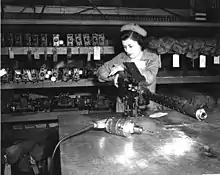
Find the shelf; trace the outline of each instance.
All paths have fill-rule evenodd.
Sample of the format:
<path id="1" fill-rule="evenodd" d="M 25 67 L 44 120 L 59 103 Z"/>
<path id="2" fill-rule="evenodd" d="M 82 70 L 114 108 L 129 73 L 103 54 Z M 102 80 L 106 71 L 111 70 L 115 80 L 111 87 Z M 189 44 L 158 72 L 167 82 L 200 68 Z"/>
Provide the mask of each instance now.
<path id="1" fill-rule="evenodd" d="M 75 26 L 83 25 L 108 25 L 123 25 L 128 23 L 131 21 L 123 20 L 79 20 L 65 19 L 67 20 L 59 19 L 4 19 L 6 20 L 2 20 L 2 25 L 77 25 Z M 163 27 L 167 26 L 172 27 L 220 27 L 220 22 L 174 22 L 167 22 L 147 21 L 134 21 L 132 22 L 136 22 L 140 25 L 145 26 L 159 26 Z"/>
<path id="2" fill-rule="evenodd" d="M 9 55 L 9 50 L 15 54 L 13 55 L 24 55 L 28 53 L 26 52 L 31 52 L 32 54 L 36 53 L 41 54 L 53 54 L 53 53 L 55 50 L 56 49 L 57 54 L 62 55 L 66 55 L 67 53 L 67 49 L 70 48 L 71 48 L 71 53 L 74 54 L 84 54 L 93 53 L 94 51 L 94 47 L 90 46 L 92 47 L 5 47 L 1 48 L 1 55 Z M 96 46 L 101 48 L 100 51 L 101 54 L 114 54 L 114 47 L 112 46 Z"/>
<path id="3" fill-rule="evenodd" d="M 215 75 L 217 76 L 176 76 L 170 77 L 172 76 L 166 77 L 157 77 L 157 84 L 173 84 L 190 83 L 220 83 L 220 75 Z"/>
<path id="4" fill-rule="evenodd" d="M 2 114 L 1 121 L 1 123 L 21 122 L 45 121 L 58 120 L 58 116 L 60 115 L 71 114 L 88 114 L 88 110 L 85 110 L 81 111 L 70 111 L 52 112 L 41 112 L 29 114 L 28 113 L 24 114 L 17 115 L 9 114 Z"/>
<path id="5" fill-rule="evenodd" d="M 86 79 L 82 79 L 77 82 L 55 82 L 47 81 L 36 83 L 25 83 L 27 84 L 21 83 L 16 84 L 18 83 L 1 84 L 1 89 L 13 89 L 38 88 L 53 88 L 71 87 L 82 87 L 101 86 L 105 86 L 114 85 L 111 83 L 101 83 Z M 157 84 L 172 84 L 191 83 L 220 83 L 220 75 L 216 75 L 218 76 L 177 76 L 157 77 Z"/>
<path id="6" fill-rule="evenodd" d="M 16 89 L 33 88 L 45 88 L 66 87 L 84 87 L 97 86 L 101 85 L 99 86 L 107 85 L 104 83 L 94 82 L 94 81 L 86 79 L 82 79 L 77 82 L 71 82 L 73 81 L 65 82 L 59 82 L 45 81 L 37 83 L 33 83 L 29 82 L 25 84 L 26 83 L 16 83 L 2 84 L 1 88 L 4 89 Z"/>
<path id="7" fill-rule="evenodd" d="M 79 115 L 95 113 L 105 113 L 112 112 L 109 110 L 105 110 L 91 111 L 87 110 L 69 111 L 62 111 L 62 110 L 58 112 L 38 112 L 30 114 L 26 113 L 23 113 L 19 115 L 11 114 L 2 114 L 1 119 L 1 123 L 6 123 L 23 122 L 29 122 L 46 121 L 57 121 L 59 116 L 64 115 L 74 115 L 72 116 Z"/>

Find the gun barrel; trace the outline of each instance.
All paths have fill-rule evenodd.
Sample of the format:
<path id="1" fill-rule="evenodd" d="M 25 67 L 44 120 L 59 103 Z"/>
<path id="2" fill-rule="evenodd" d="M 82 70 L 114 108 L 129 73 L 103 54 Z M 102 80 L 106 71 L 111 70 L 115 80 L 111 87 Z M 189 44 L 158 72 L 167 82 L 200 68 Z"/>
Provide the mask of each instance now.
<path id="1" fill-rule="evenodd" d="M 172 109 L 196 119 L 200 121 L 205 119 L 207 118 L 207 114 L 205 110 L 203 108 L 199 108 L 192 105 L 187 102 L 182 102 L 173 98 L 162 94 L 152 93 L 149 89 L 145 88 L 143 88 L 142 87 L 141 92 L 144 98 L 155 102 L 171 109 Z"/>

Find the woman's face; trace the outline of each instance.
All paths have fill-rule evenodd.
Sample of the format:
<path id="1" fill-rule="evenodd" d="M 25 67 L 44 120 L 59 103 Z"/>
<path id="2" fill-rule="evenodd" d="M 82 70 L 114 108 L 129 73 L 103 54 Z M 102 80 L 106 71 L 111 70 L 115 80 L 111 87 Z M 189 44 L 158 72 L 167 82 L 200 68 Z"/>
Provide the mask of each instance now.
<path id="1" fill-rule="evenodd" d="M 132 59 L 136 58 L 142 51 L 141 47 L 138 42 L 133 40 L 129 38 L 125 40 L 122 40 L 122 44 L 124 48 L 124 49 L 128 56 Z"/>

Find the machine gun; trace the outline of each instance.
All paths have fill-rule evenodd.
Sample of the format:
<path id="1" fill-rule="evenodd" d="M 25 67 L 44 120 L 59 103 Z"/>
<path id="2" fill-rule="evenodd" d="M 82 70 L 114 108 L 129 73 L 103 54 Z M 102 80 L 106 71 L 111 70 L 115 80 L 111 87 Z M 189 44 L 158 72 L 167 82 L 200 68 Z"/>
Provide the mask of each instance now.
<path id="1" fill-rule="evenodd" d="M 126 68 L 124 72 L 120 72 L 119 75 L 119 90 L 121 95 L 130 98 L 132 98 L 137 95 L 143 97 L 144 101 L 148 101 L 150 100 L 169 108 L 177 111 L 184 114 L 197 119 L 200 121 L 205 119 L 207 118 L 207 114 L 205 110 L 203 108 L 199 108 L 192 105 L 186 102 L 182 102 L 178 100 L 168 96 L 161 94 L 153 93 L 147 88 L 147 84 L 144 77 L 139 71 L 136 66 L 135 63 L 131 62 L 126 62 L 124 64 Z"/>
<path id="2" fill-rule="evenodd" d="M 126 70 L 122 72 L 119 72 L 119 77 L 118 82 L 119 86 L 118 89 L 119 95 L 118 95 L 122 100 L 124 104 L 124 116 L 127 117 L 133 117 L 144 116 L 146 111 L 147 105 L 149 104 L 149 100 L 148 99 L 144 99 L 142 95 L 138 89 L 139 82 L 143 82 L 145 79 L 140 73 L 138 69 L 133 69 L 136 67 L 131 66 L 131 64 L 126 62 L 126 63 L 123 64 L 126 66 Z"/>

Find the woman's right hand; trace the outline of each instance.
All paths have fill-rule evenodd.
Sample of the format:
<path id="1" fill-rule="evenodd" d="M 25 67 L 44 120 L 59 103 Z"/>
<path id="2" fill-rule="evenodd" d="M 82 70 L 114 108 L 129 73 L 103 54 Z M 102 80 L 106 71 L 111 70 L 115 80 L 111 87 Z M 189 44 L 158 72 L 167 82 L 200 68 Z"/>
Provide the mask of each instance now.
<path id="1" fill-rule="evenodd" d="M 111 70 L 109 74 L 109 76 L 112 76 L 121 71 L 124 71 L 124 67 L 123 67 L 120 65 L 114 65 Z"/>

